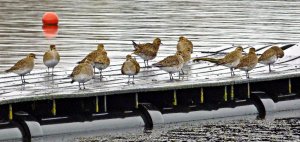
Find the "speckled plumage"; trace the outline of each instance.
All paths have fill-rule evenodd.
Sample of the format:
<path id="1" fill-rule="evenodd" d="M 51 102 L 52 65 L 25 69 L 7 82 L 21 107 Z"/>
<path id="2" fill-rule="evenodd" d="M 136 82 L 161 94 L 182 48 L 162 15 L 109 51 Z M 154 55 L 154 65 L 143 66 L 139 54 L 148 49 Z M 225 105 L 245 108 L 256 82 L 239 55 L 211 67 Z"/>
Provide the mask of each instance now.
<path id="1" fill-rule="evenodd" d="M 222 65 L 230 68 L 231 74 L 232 77 L 234 74 L 233 68 L 234 68 L 240 63 L 240 59 L 241 59 L 243 55 L 242 54 L 243 48 L 240 46 L 238 46 L 235 50 L 227 54 L 222 58 L 221 59 L 207 58 L 197 58 L 192 61 L 196 62 L 201 60 L 204 61 L 208 61 L 214 63 L 216 63 L 218 65 Z"/>
<path id="2" fill-rule="evenodd" d="M 84 83 L 92 79 L 94 75 L 92 64 L 92 62 L 89 58 L 83 63 L 81 63 L 74 68 L 73 71 L 70 76 L 72 79 L 71 83 L 76 82 L 80 83 L 79 84 L 79 89 L 81 89 L 80 84 L 81 83 L 82 83 L 85 90 L 85 86 Z"/>
<path id="3" fill-rule="evenodd" d="M 141 57 L 144 61 L 146 67 L 148 66 L 148 62 L 149 60 L 153 60 L 157 55 L 157 53 L 159 49 L 161 42 L 162 41 L 158 38 L 155 38 L 153 42 L 153 43 L 137 44 L 133 41 L 132 40 L 133 44 L 133 45 L 135 49 L 134 48 L 133 54 L 135 54 Z"/>
<path id="4" fill-rule="evenodd" d="M 100 80 L 101 80 L 103 76 L 102 75 L 102 70 L 106 69 L 110 64 L 110 58 L 108 57 L 106 52 L 102 52 L 100 55 L 95 58 L 94 62 L 94 66 L 98 69 L 100 70 Z"/>
<path id="5" fill-rule="evenodd" d="M 192 42 L 183 36 L 180 36 L 179 39 L 177 46 L 177 51 L 182 51 L 187 48 L 189 49 L 192 54 L 193 52 L 193 46 Z"/>
<path id="6" fill-rule="evenodd" d="M 258 60 L 257 56 L 255 52 L 255 48 L 250 48 L 249 51 L 249 53 L 241 58 L 240 63 L 234 68 L 242 70 L 246 72 L 246 77 L 249 78 L 249 74 L 248 72 L 255 68 L 256 64 L 257 66 Z"/>
<path id="7" fill-rule="evenodd" d="M 15 73 L 21 76 L 22 85 L 24 82 L 25 84 L 25 80 L 24 76 L 29 73 L 31 72 L 34 67 L 35 64 L 34 59 L 36 59 L 36 55 L 32 53 L 31 53 L 27 55 L 27 57 L 20 60 L 13 66 L 9 69 L 4 72 L 11 73 L 9 72 Z"/>
<path id="8" fill-rule="evenodd" d="M 48 67 L 48 72 L 50 67 L 51 69 L 52 67 L 52 73 L 53 75 L 53 70 L 55 66 L 59 63 L 60 59 L 60 56 L 56 49 L 55 45 L 50 45 L 50 50 L 46 51 L 43 57 L 43 61 L 44 65 Z"/>
<path id="9" fill-rule="evenodd" d="M 140 71 L 140 66 L 138 62 L 133 58 L 132 57 L 131 55 L 127 55 L 126 57 L 126 61 L 122 64 L 121 71 L 121 72 L 123 75 L 127 75 L 129 76 L 128 81 L 129 84 L 130 82 L 130 76 L 133 76 L 133 80 L 132 82 L 134 85 L 134 75 L 137 75 Z"/>
<path id="10" fill-rule="evenodd" d="M 84 63 L 86 59 L 90 59 L 93 63 L 96 58 L 98 56 L 102 54 L 104 54 L 102 53 L 107 51 L 104 49 L 104 45 L 102 44 L 98 44 L 97 49 L 98 50 L 95 50 L 88 54 L 85 58 L 78 62 L 79 63 Z"/>
<path id="11" fill-rule="evenodd" d="M 179 50 L 176 54 L 176 55 L 169 56 L 158 62 L 154 64 L 153 65 L 153 66 L 158 67 L 163 70 L 169 73 L 170 77 L 170 80 L 173 80 L 173 76 L 172 75 L 173 73 L 181 71 L 182 68 L 184 63 L 184 59 L 182 57 L 182 52 L 180 51 Z"/>
<path id="12" fill-rule="evenodd" d="M 258 62 L 262 64 L 270 66 L 269 67 L 269 72 L 271 72 L 271 65 L 275 63 L 276 62 L 278 58 L 282 58 L 284 56 L 284 52 L 283 51 L 280 47 L 276 46 L 272 46 L 272 47 L 268 49 L 258 58 Z"/>
<path id="13" fill-rule="evenodd" d="M 105 54 L 106 52 L 106 51 L 103 44 L 98 44 L 97 49 L 98 50 L 93 51 L 86 56 L 85 58 L 78 62 L 78 64 L 80 63 L 84 63 L 88 58 L 91 62 L 92 60 L 92 64 L 94 68 L 94 74 L 95 72 L 95 65 L 94 67 L 95 63 L 94 62 L 97 57 L 103 55 L 101 54 Z"/>

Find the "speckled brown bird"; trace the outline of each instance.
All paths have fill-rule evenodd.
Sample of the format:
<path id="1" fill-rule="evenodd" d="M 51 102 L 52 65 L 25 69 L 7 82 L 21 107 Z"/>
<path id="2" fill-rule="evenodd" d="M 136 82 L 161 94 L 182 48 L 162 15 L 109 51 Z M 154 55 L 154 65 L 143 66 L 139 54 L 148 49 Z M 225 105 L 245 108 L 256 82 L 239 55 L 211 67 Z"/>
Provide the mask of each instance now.
<path id="1" fill-rule="evenodd" d="M 138 62 L 133 58 L 132 57 L 131 55 L 127 55 L 126 57 L 126 61 L 122 64 L 121 71 L 122 74 L 124 75 L 128 75 L 128 84 L 132 83 L 133 85 L 134 83 L 134 76 L 138 74 L 140 71 L 140 66 Z M 130 83 L 130 78 L 132 76 L 133 79 Z"/>
<path id="2" fill-rule="evenodd" d="M 186 66 L 189 62 L 191 58 L 191 49 L 190 48 L 186 48 L 181 51 L 177 51 L 176 53 L 181 52 L 181 55 L 184 61 L 184 65 L 182 66 Z M 181 70 L 181 74 L 185 74 L 182 68 Z"/>
<path id="3" fill-rule="evenodd" d="M 192 42 L 183 36 L 180 36 L 179 39 L 177 46 L 177 51 L 182 51 L 187 48 L 189 48 L 192 54 L 193 52 L 193 46 Z"/>
<path id="4" fill-rule="evenodd" d="M 79 88 L 81 91 L 81 87 L 80 84 L 82 83 L 84 88 L 82 89 L 85 89 L 85 82 L 86 82 L 92 79 L 94 75 L 93 68 L 93 63 L 90 58 L 87 58 L 84 63 L 81 63 L 74 68 L 73 71 L 70 76 L 72 79 L 71 83 L 78 82 L 79 84 Z"/>
<path id="5" fill-rule="evenodd" d="M 269 67 L 269 72 L 271 72 L 271 65 L 275 63 L 276 62 L 278 58 L 282 58 L 284 56 L 284 52 L 283 51 L 280 47 L 276 46 L 272 46 L 272 47 L 268 49 L 258 58 L 258 62 L 262 64 L 270 66 Z"/>
<path id="6" fill-rule="evenodd" d="M 95 60 L 97 56 L 99 56 L 103 54 L 103 52 L 107 52 L 106 51 L 103 44 L 98 44 L 97 49 L 98 50 L 93 51 L 86 56 L 85 58 L 78 62 L 78 64 L 86 62 L 84 61 L 89 58 L 93 63 L 94 61 Z M 95 68 L 93 65 L 94 71 L 95 74 Z"/>
<path id="7" fill-rule="evenodd" d="M 153 43 L 138 44 L 133 41 L 132 42 L 135 49 L 134 48 L 133 54 L 135 54 L 141 57 L 144 61 L 145 67 L 149 67 L 148 61 L 151 60 L 153 60 L 157 55 L 157 53 L 161 44 L 162 44 L 160 39 L 159 38 L 155 38 L 153 42 Z"/>
<path id="8" fill-rule="evenodd" d="M 246 77 L 249 78 L 249 70 L 250 72 L 253 68 L 254 69 L 258 62 L 258 58 L 255 52 L 255 48 L 250 48 L 249 51 L 249 53 L 241 58 L 240 62 L 235 68 L 235 69 L 239 69 L 245 71 L 246 73 Z"/>
<path id="9" fill-rule="evenodd" d="M 216 63 L 218 65 L 222 65 L 230 68 L 231 74 L 231 76 L 234 76 L 234 72 L 233 69 L 240 63 L 240 59 L 241 59 L 243 55 L 242 56 L 243 48 L 240 46 L 238 46 L 235 50 L 231 52 L 226 55 L 225 56 L 225 57 L 220 59 L 208 58 L 197 58 L 193 60 L 194 62 L 203 61 L 208 61 L 214 63 Z"/>
<path id="10" fill-rule="evenodd" d="M 35 64 L 34 59 L 36 59 L 36 55 L 32 53 L 31 53 L 27 55 L 27 57 L 20 60 L 12 67 L 4 72 L 9 73 L 11 72 L 19 75 L 21 76 L 21 78 L 22 84 L 26 83 L 24 76 L 29 73 L 33 70 Z"/>
<path id="11" fill-rule="evenodd" d="M 94 61 L 95 66 L 94 64 L 94 66 L 98 69 L 99 69 L 100 73 L 100 80 L 103 78 L 102 71 L 103 70 L 107 68 L 110 64 L 110 59 L 107 55 L 107 52 L 102 52 L 101 55 L 97 56 Z"/>
<path id="12" fill-rule="evenodd" d="M 60 56 L 56 49 L 56 46 L 54 45 L 50 45 L 50 50 L 46 52 L 45 53 L 43 57 L 43 63 L 48 67 L 48 71 L 49 73 L 49 68 L 52 68 L 52 74 L 53 76 L 53 71 L 55 66 L 59 63 L 60 59 Z"/>
<path id="13" fill-rule="evenodd" d="M 157 63 L 153 64 L 153 66 L 157 67 L 169 73 L 170 79 L 171 80 L 173 80 L 173 76 L 172 74 L 176 72 L 180 72 L 182 68 L 184 63 L 184 59 L 182 57 L 182 51 L 178 51 L 176 54 L 176 55 L 169 56 L 165 58 Z"/>

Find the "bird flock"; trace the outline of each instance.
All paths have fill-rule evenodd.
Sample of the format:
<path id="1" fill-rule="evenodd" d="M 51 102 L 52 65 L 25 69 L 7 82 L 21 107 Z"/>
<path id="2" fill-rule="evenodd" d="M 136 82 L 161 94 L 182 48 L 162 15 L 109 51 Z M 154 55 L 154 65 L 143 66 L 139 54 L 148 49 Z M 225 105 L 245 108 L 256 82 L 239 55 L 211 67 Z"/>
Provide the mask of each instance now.
<path id="1" fill-rule="evenodd" d="M 283 50 L 277 46 L 273 46 L 268 49 L 259 57 L 256 54 L 255 48 L 251 47 L 248 53 L 244 55 L 242 46 L 238 46 L 234 51 L 230 52 L 223 57 L 218 59 L 214 58 L 203 58 L 201 57 L 193 59 L 193 62 L 206 61 L 214 63 L 217 65 L 221 65 L 230 68 L 231 76 L 235 76 L 234 69 L 239 69 L 246 72 L 246 77 L 249 78 L 249 71 L 253 70 L 258 63 L 264 64 L 269 66 L 269 72 L 271 72 L 271 65 L 275 63 L 278 58 L 282 58 L 284 54 Z M 77 66 L 75 66 L 72 72 L 69 76 L 71 79 L 71 83 L 78 82 L 79 88 L 81 90 L 81 83 L 85 90 L 85 82 L 95 78 L 95 67 L 100 71 L 100 80 L 103 78 L 102 71 L 110 65 L 110 59 L 108 56 L 103 44 L 98 44 L 97 50 L 91 52 L 79 62 Z M 138 56 L 144 60 L 144 68 L 149 68 L 149 60 L 156 58 L 159 48 L 162 43 L 160 38 L 155 38 L 152 43 L 137 44 L 134 40 L 132 42 L 134 49 L 132 54 L 127 55 L 125 60 L 121 67 L 121 73 L 124 75 L 128 75 L 128 84 L 134 84 L 134 76 L 140 72 L 140 65 L 132 55 L 133 54 Z M 170 80 L 173 80 L 173 74 L 178 72 L 180 76 L 185 74 L 182 68 L 190 62 L 193 51 L 193 43 L 188 39 L 183 36 L 180 36 L 177 46 L 177 52 L 173 55 L 167 57 L 156 63 L 152 64 L 152 66 L 157 67 L 166 72 L 169 73 Z M 21 77 L 22 84 L 26 83 L 24 76 L 32 71 L 34 67 L 36 56 L 34 53 L 30 53 L 24 58 L 20 60 L 13 66 L 4 72 L 10 73 L 11 72 L 17 74 Z M 60 56 L 55 45 L 50 45 L 50 49 L 46 51 L 43 57 L 43 63 L 48 69 L 48 74 L 52 68 L 52 76 L 55 66 L 60 62 Z"/>

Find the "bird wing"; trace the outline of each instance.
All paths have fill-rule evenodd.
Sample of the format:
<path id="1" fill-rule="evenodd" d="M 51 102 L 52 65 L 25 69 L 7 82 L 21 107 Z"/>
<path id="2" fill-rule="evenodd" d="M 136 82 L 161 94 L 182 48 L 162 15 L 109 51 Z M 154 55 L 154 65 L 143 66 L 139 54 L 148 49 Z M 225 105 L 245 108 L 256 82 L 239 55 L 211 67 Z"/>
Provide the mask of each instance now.
<path id="1" fill-rule="evenodd" d="M 77 61 L 78 64 L 83 63 L 84 63 L 86 59 L 90 59 L 94 60 L 97 56 L 99 53 L 100 52 L 96 50 L 94 51 L 93 51 L 86 56 L 85 58 L 78 62 Z"/>
<path id="2" fill-rule="evenodd" d="M 276 55 L 276 51 L 270 48 L 271 49 L 266 50 L 259 58 L 258 61 L 262 61 L 266 60 L 275 55 Z"/>
<path id="3" fill-rule="evenodd" d="M 235 62 L 238 58 L 241 58 L 236 54 L 239 54 L 235 51 L 233 51 L 229 53 L 219 62 L 219 64 L 223 64 Z"/>
<path id="4" fill-rule="evenodd" d="M 73 77 L 77 75 L 81 72 L 81 70 L 84 66 L 83 62 L 82 64 L 77 65 L 73 70 L 73 71 L 70 76 Z"/>
<path id="5" fill-rule="evenodd" d="M 121 73 L 124 74 L 125 74 L 124 71 L 125 61 L 122 65 L 121 69 Z"/>
<path id="6" fill-rule="evenodd" d="M 138 62 L 134 59 L 131 60 L 134 65 L 136 69 L 136 73 L 140 72 L 140 66 Z"/>
<path id="7" fill-rule="evenodd" d="M 154 64 L 155 66 L 162 67 L 175 66 L 179 64 L 179 62 L 177 56 L 173 55 L 174 56 L 169 56 L 165 58 L 161 61 L 160 61 L 156 64 Z"/>
<path id="8" fill-rule="evenodd" d="M 20 69 L 21 68 L 25 67 L 28 62 L 26 59 L 26 58 L 19 60 L 14 66 L 7 70 L 5 71 L 8 72 Z"/>
<path id="9" fill-rule="evenodd" d="M 138 47 L 133 51 L 137 51 L 141 52 L 147 50 L 151 50 L 151 49 L 153 46 L 154 45 L 150 43 L 147 43 L 143 44 L 138 44 Z"/>
<path id="10" fill-rule="evenodd" d="M 240 63 L 238 64 L 236 68 L 244 67 L 249 65 L 249 57 L 250 56 L 246 55 L 244 56 L 240 59 Z"/>

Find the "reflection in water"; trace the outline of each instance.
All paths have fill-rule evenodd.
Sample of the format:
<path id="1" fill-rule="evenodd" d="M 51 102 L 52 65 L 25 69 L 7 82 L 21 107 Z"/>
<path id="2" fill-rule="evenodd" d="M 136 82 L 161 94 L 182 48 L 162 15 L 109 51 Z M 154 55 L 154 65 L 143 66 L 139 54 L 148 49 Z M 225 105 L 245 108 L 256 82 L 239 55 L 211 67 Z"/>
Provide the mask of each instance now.
<path id="1" fill-rule="evenodd" d="M 42 26 L 43 32 L 45 37 L 49 39 L 56 37 L 58 32 L 58 25 L 44 25 Z"/>

